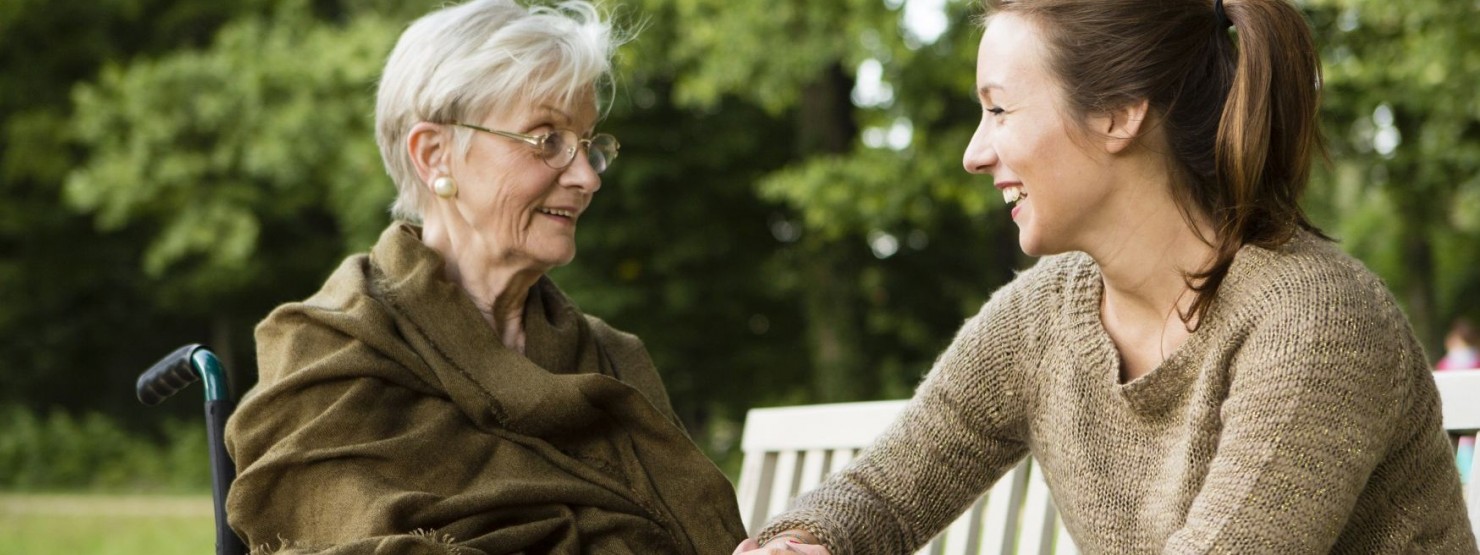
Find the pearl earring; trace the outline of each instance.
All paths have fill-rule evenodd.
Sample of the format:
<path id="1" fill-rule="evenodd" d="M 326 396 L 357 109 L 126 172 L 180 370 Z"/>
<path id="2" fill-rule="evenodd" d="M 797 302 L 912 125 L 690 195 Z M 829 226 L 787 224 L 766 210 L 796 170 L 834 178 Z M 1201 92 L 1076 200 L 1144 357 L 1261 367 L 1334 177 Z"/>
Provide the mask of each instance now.
<path id="1" fill-rule="evenodd" d="M 433 180 L 432 189 L 437 196 L 444 198 L 454 198 L 457 194 L 457 186 L 450 176 L 441 176 Z"/>

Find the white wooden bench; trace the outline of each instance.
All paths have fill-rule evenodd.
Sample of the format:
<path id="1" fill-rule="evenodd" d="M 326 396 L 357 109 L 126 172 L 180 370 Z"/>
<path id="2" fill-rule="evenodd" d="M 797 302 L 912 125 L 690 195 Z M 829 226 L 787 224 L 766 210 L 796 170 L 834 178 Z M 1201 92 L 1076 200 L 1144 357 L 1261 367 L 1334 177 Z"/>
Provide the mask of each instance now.
<path id="1" fill-rule="evenodd" d="M 827 475 L 841 469 L 891 423 L 906 403 L 902 400 L 753 409 L 748 412 L 741 446 L 745 454 L 738 488 L 739 504 L 746 531 L 753 536 L 768 519 L 786 509 L 797 495 L 817 487 Z M 1070 538 L 1063 529 L 1045 483 L 1029 458 L 1002 478 L 995 486 L 918 553 L 935 555 L 958 554 L 1055 554 L 1078 553 Z M 1436 372 L 1434 376 L 1442 398 L 1444 427 L 1455 436 L 1475 436 L 1480 427 L 1480 370 Z M 1480 538 L 1480 462 L 1473 464 L 1465 493 L 1472 526 Z"/>
<path id="2" fill-rule="evenodd" d="M 1480 428 L 1480 370 L 1434 372 L 1434 377 L 1441 395 L 1444 427 L 1456 438 L 1466 436 L 1474 438 Z M 1472 460 L 1468 474 L 1469 481 L 1465 486 L 1466 502 L 1472 528 L 1476 536 L 1480 538 L 1480 463 L 1478 458 Z"/>
<path id="3" fill-rule="evenodd" d="M 785 510 L 797 495 L 817 487 L 825 476 L 841 469 L 892 422 L 906 401 L 882 401 L 755 409 L 748 411 L 741 447 L 745 454 L 738 488 L 739 504 L 746 530 L 753 536 L 769 518 Z M 1078 554 L 1060 523 L 1046 484 L 1028 459 L 1000 479 L 995 486 L 918 553 L 935 555 L 988 553 L 993 554 Z"/>

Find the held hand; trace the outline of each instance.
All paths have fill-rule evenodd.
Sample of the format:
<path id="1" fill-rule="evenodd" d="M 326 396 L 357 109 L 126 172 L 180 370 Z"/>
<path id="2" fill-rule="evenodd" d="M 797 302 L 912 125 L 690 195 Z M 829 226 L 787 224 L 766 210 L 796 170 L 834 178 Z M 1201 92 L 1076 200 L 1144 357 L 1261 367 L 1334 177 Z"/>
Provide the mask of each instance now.
<path id="1" fill-rule="evenodd" d="M 809 544 L 795 542 L 795 538 L 784 536 L 777 536 L 762 547 L 754 538 L 748 538 L 739 544 L 732 555 L 773 555 L 789 553 L 799 553 L 811 555 L 831 555 L 830 551 L 823 545 Z"/>

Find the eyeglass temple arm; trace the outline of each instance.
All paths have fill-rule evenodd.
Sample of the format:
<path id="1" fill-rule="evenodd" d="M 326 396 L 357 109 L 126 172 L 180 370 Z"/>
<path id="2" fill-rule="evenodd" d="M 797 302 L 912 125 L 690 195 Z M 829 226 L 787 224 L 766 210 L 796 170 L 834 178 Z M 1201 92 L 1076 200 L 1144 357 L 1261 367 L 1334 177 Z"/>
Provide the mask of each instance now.
<path id="1" fill-rule="evenodd" d="M 458 122 L 455 122 L 454 125 L 484 132 L 524 142 L 533 146 L 540 146 L 541 142 L 540 137 L 495 130 L 475 125 Z"/>

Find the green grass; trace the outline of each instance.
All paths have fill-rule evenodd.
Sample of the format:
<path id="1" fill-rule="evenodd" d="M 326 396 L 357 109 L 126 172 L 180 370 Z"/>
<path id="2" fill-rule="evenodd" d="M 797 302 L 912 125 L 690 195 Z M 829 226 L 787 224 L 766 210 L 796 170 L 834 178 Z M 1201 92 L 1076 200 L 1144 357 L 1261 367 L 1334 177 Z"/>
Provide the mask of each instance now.
<path id="1" fill-rule="evenodd" d="M 0 555 L 47 555 L 51 554 L 84 555 L 198 555 L 214 553 L 214 526 L 210 496 L 157 496 L 0 494 Z"/>

